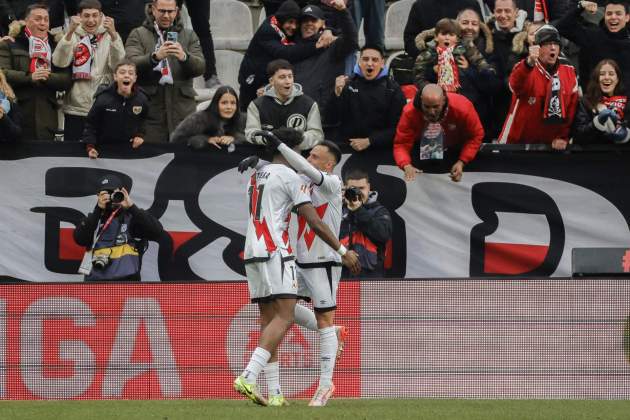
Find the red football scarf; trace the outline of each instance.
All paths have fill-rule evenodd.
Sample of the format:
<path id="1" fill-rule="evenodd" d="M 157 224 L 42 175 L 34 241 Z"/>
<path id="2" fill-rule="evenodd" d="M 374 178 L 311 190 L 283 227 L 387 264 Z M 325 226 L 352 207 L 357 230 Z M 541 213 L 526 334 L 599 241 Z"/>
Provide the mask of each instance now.
<path id="1" fill-rule="evenodd" d="M 456 92 L 460 88 L 459 77 L 459 71 L 453 55 L 453 47 L 444 48 L 440 47 L 435 47 L 438 54 L 437 84 L 443 87 L 448 92 Z"/>
<path id="2" fill-rule="evenodd" d="M 102 33 L 98 35 L 87 35 L 81 38 L 74 51 L 74 59 L 72 69 L 72 79 L 91 79 L 91 69 L 93 58 L 99 43 L 103 36 Z"/>
<path id="3" fill-rule="evenodd" d="M 29 55 L 31 59 L 29 70 L 32 73 L 39 68 L 50 68 L 51 64 L 52 50 L 48 41 L 48 37 L 42 39 L 37 37 L 33 36 L 31 31 L 26 27 L 24 32 L 29 42 Z"/>
<path id="4" fill-rule="evenodd" d="M 620 121 L 624 120 L 624 115 L 625 109 L 627 102 L 627 96 L 613 96 L 609 97 L 603 96 L 600 102 L 609 109 L 615 112 L 619 118 L 617 119 Z"/>
<path id="5" fill-rule="evenodd" d="M 284 32 L 281 30 L 280 25 L 275 15 L 270 17 L 270 22 L 271 26 L 274 30 L 279 36 L 283 45 L 290 45 L 295 44 L 289 40 Z"/>
<path id="6" fill-rule="evenodd" d="M 535 6 L 534 11 L 533 22 L 543 22 L 548 23 L 549 19 L 548 18 L 548 9 L 547 5 L 546 0 L 535 0 Z"/>

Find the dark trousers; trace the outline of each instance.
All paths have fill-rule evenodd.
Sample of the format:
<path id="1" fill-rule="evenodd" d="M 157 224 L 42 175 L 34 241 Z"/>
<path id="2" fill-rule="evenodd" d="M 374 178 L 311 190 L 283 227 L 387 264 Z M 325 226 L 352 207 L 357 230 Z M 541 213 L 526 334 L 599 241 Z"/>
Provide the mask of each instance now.
<path id="1" fill-rule="evenodd" d="M 200 41 L 200 45 L 203 53 L 206 65 L 206 69 L 204 75 L 204 79 L 208 79 L 217 74 L 216 67 L 216 61 L 214 53 L 214 46 L 209 22 L 210 16 L 210 1 L 188 0 L 184 0 L 191 20 L 193 29 Z M 180 7 L 183 0 L 178 0 Z"/>
<path id="2" fill-rule="evenodd" d="M 64 142 L 77 142 L 81 139 L 87 117 L 77 116 L 76 115 L 64 114 Z"/>

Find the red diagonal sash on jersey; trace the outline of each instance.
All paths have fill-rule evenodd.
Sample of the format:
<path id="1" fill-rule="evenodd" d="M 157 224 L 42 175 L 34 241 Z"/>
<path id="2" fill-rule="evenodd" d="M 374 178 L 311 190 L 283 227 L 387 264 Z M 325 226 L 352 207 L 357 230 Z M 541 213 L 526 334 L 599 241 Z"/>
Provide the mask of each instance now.
<path id="1" fill-rule="evenodd" d="M 257 219 L 260 215 L 260 201 L 262 198 L 263 187 L 259 189 L 256 182 L 255 174 L 251 176 L 250 197 L 250 214 L 255 230 L 257 239 L 264 235 L 264 238 L 267 250 L 270 253 L 276 250 L 276 245 L 272 238 L 267 224 L 264 218 L 261 221 Z"/>
<path id="2" fill-rule="evenodd" d="M 298 241 L 303 233 L 305 243 L 309 251 L 315 238 L 315 232 L 310 229 L 306 230 L 306 221 L 303 217 L 299 217 L 298 220 L 299 224 L 298 229 Z M 324 219 L 323 218 L 328 206 L 328 203 L 325 203 L 320 206 L 316 207 L 316 211 L 320 218 Z"/>

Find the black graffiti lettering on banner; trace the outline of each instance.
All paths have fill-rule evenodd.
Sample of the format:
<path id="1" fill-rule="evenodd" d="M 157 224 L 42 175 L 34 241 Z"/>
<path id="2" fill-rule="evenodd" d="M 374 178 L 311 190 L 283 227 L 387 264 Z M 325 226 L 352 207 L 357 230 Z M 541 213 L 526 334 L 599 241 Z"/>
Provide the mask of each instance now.
<path id="1" fill-rule="evenodd" d="M 558 210 L 557 198 L 543 186 L 559 181 L 578 191 L 587 191 L 619 214 L 627 223 L 618 230 L 628 229 L 627 224 L 630 217 L 630 195 L 625 193 L 630 185 L 630 153 L 623 151 L 617 153 L 587 152 L 566 154 L 513 152 L 501 153 L 482 153 L 466 167 L 467 175 L 483 172 L 483 181 L 472 186 L 469 198 L 475 213 L 484 221 L 467 232 L 457 232 L 457 238 L 470 236 L 470 275 L 475 276 L 484 274 L 484 239 L 497 229 L 493 221 L 497 212 L 511 212 L 543 215 L 549 226 L 549 250 L 540 266 L 530 272 L 545 276 L 553 273 L 567 241 L 560 232 L 564 229 L 563 217 L 567 206 Z M 226 278 L 202 278 L 193 271 L 189 258 L 221 238 L 227 238 L 227 245 L 222 246 L 217 257 L 236 274 L 244 274 L 239 254 L 243 250 L 244 237 L 203 212 L 200 200 L 216 202 L 222 197 L 201 196 L 204 185 L 217 176 L 233 170 L 235 178 L 240 176 L 235 169 L 239 161 L 246 156 L 260 152 L 257 147 L 239 145 L 234 153 L 219 150 L 193 151 L 178 145 L 149 145 L 135 151 L 103 147 L 104 159 L 127 159 L 130 165 L 140 165 L 164 154 L 173 155 L 173 160 L 158 174 L 152 174 L 157 180 L 152 204 L 148 210 L 157 217 L 162 217 L 174 201 L 184 202 L 185 215 L 200 232 L 176 250 L 169 236 L 159 242 L 159 276 L 162 281 L 226 280 Z M 379 191 L 379 201 L 389 209 L 394 219 L 394 246 L 399 245 L 404 252 L 394 252 L 394 265 L 402 277 L 413 261 L 405 261 L 408 254 L 415 260 L 418 253 L 417 238 L 407 236 L 408 229 L 413 226 L 414 220 L 403 221 L 395 212 L 408 198 L 405 183 L 394 176 L 383 175 L 379 166 L 393 165 L 390 153 L 370 149 L 360 154 L 352 154 L 346 165 L 361 162 L 364 167 L 369 168 L 373 189 Z M 60 261 L 58 256 L 60 223 L 76 224 L 82 212 L 71 208 L 37 207 L 31 205 L 32 211 L 45 214 L 46 268 L 53 273 L 75 273 L 77 261 Z M 82 145 L 35 143 L 22 143 L 13 145 L 0 145 L 0 160 L 9 161 L 24 158 L 41 158 L 44 165 L 50 165 L 50 157 L 69 157 L 86 159 L 86 166 L 90 165 Z M 59 164 L 50 173 L 63 178 L 72 185 L 63 186 L 63 181 L 41 179 L 46 185 L 46 194 L 59 197 L 78 197 L 84 193 L 91 196 L 95 192 L 86 190 L 86 181 L 76 167 L 63 168 L 64 159 L 58 159 Z M 5 184 L 6 194 L 17 197 L 21 192 L 20 187 Z M 505 174 L 521 176 L 518 182 L 499 182 Z M 244 189 L 241 197 L 234 201 L 234 206 L 246 206 Z M 535 188 L 524 184 L 535 178 L 543 182 Z M 507 207 L 499 198 L 502 193 L 511 204 Z M 33 266 L 43 264 L 33 256 Z M 444 234 L 449 234 L 452 227 L 445 227 Z M 1 259 L 6 257 L 0 255 L 0 266 L 6 266 Z M 432 203 L 419 203 L 424 207 Z M 0 276 L 11 277 L 1 272 Z M 421 176 L 417 182 L 424 182 Z"/>
<path id="2" fill-rule="evenodd" d="M 516 273 L 520 277 L 549 276 L 555 272 L 563 252 L 565 240 L 564 225 L 560 211 L 553 199 L 545 192 L 528 186 L 505 182 L 485 182 L 475 184 L 472 189 L 471 197 L 473 209 L 482 222 L 472 228 L 470 236 L 470 276 L 494 276 L 506 277 L 505 273 L 486 272 L 489 262 L 487 237 L 494 233 L 499 229 L 507 229 L 511 226 L 499 226 L 499 220 L 497 216 L 498 212 L 526 215 L 532 214 L 544 216 L 549 227 L 550 236 L 546 251 L 540 261 L 532 261 L 531 251 L 526 248 L 528 244 L 518 243 L 502 243 L 503 248 L 512 250 L 511 255 L 519 256 L 518 247 L 523 247 L 523 261 L 515 261 L 514 266 L 522 271 Z M 528 264 L 532 265 L 528 271 L 526 267 Z"/>

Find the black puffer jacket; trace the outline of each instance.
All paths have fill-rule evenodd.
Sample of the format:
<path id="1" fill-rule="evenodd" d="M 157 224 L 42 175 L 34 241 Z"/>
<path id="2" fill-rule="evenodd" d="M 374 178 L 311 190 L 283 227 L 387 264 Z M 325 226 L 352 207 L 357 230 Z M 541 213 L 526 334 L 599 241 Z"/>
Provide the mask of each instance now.
<path id="1" fill-rule="evenodd" d="M 347 247 L 358 253 L 360 263 L 362 268 L 360 274 L 356 277 L 384 277 L 384 259 L 387 242 L 392 238 L 392 220 L 389 211 L 377 201 L 377 192 L 371 191 L 367 203 L 352 212 L 344 206 L 340 231 L 340 241 Z M 349 273 L 345 267 L 342 276 L 347 277 Z"/>
<path id="2" fill-rule="evenodd" d="M 337 76 L 344 74 L 346 57 L 358 48 L 357 28 L 348 10 L 337 11 L 340 23 L 340 32 L 336 41 L 327 48 L 318 50 L 317 54 L 295 64 L 295 81 L 302 86 L 304 93 L 316 101 L 326 124 L 326 109 L 334 93 L 335 80 Z M 308 39 L 300 39 L 299 43 L 315 43 L 319 37 L 315 36 Z"/>
<path id="3" fill-rule="evenodd" d="M 145 122 L 149 106 L 149 100 L 141 88 L 136 86 L 131 97 L 126 98 L 118 94 L 116 83 L 107 86 L 103 86 L 97 90 L 94 103 L 88 114 L 84 132 L 81 141 L 89 145 L 110 144 L 128 144 L 134 136 L 145 137 Z"/>
<path id="4" fill-rule="evenodd" d="M 393 144 L 393 139 L 400 116 L 406 100 L 398 84 L 389 77 L 385 69 L 374 80 L 366 80 L 361 74 L 357 65 L 353 76 L 343 89 L 340 97 L 334 96 L 331 102 L 329 119 L 338 118 L 339 127 L 336 131 L 334 141 L 347 144 L 349 138 L 370 138 L 370 148 L 376 147 L 391 148 Z"/>

